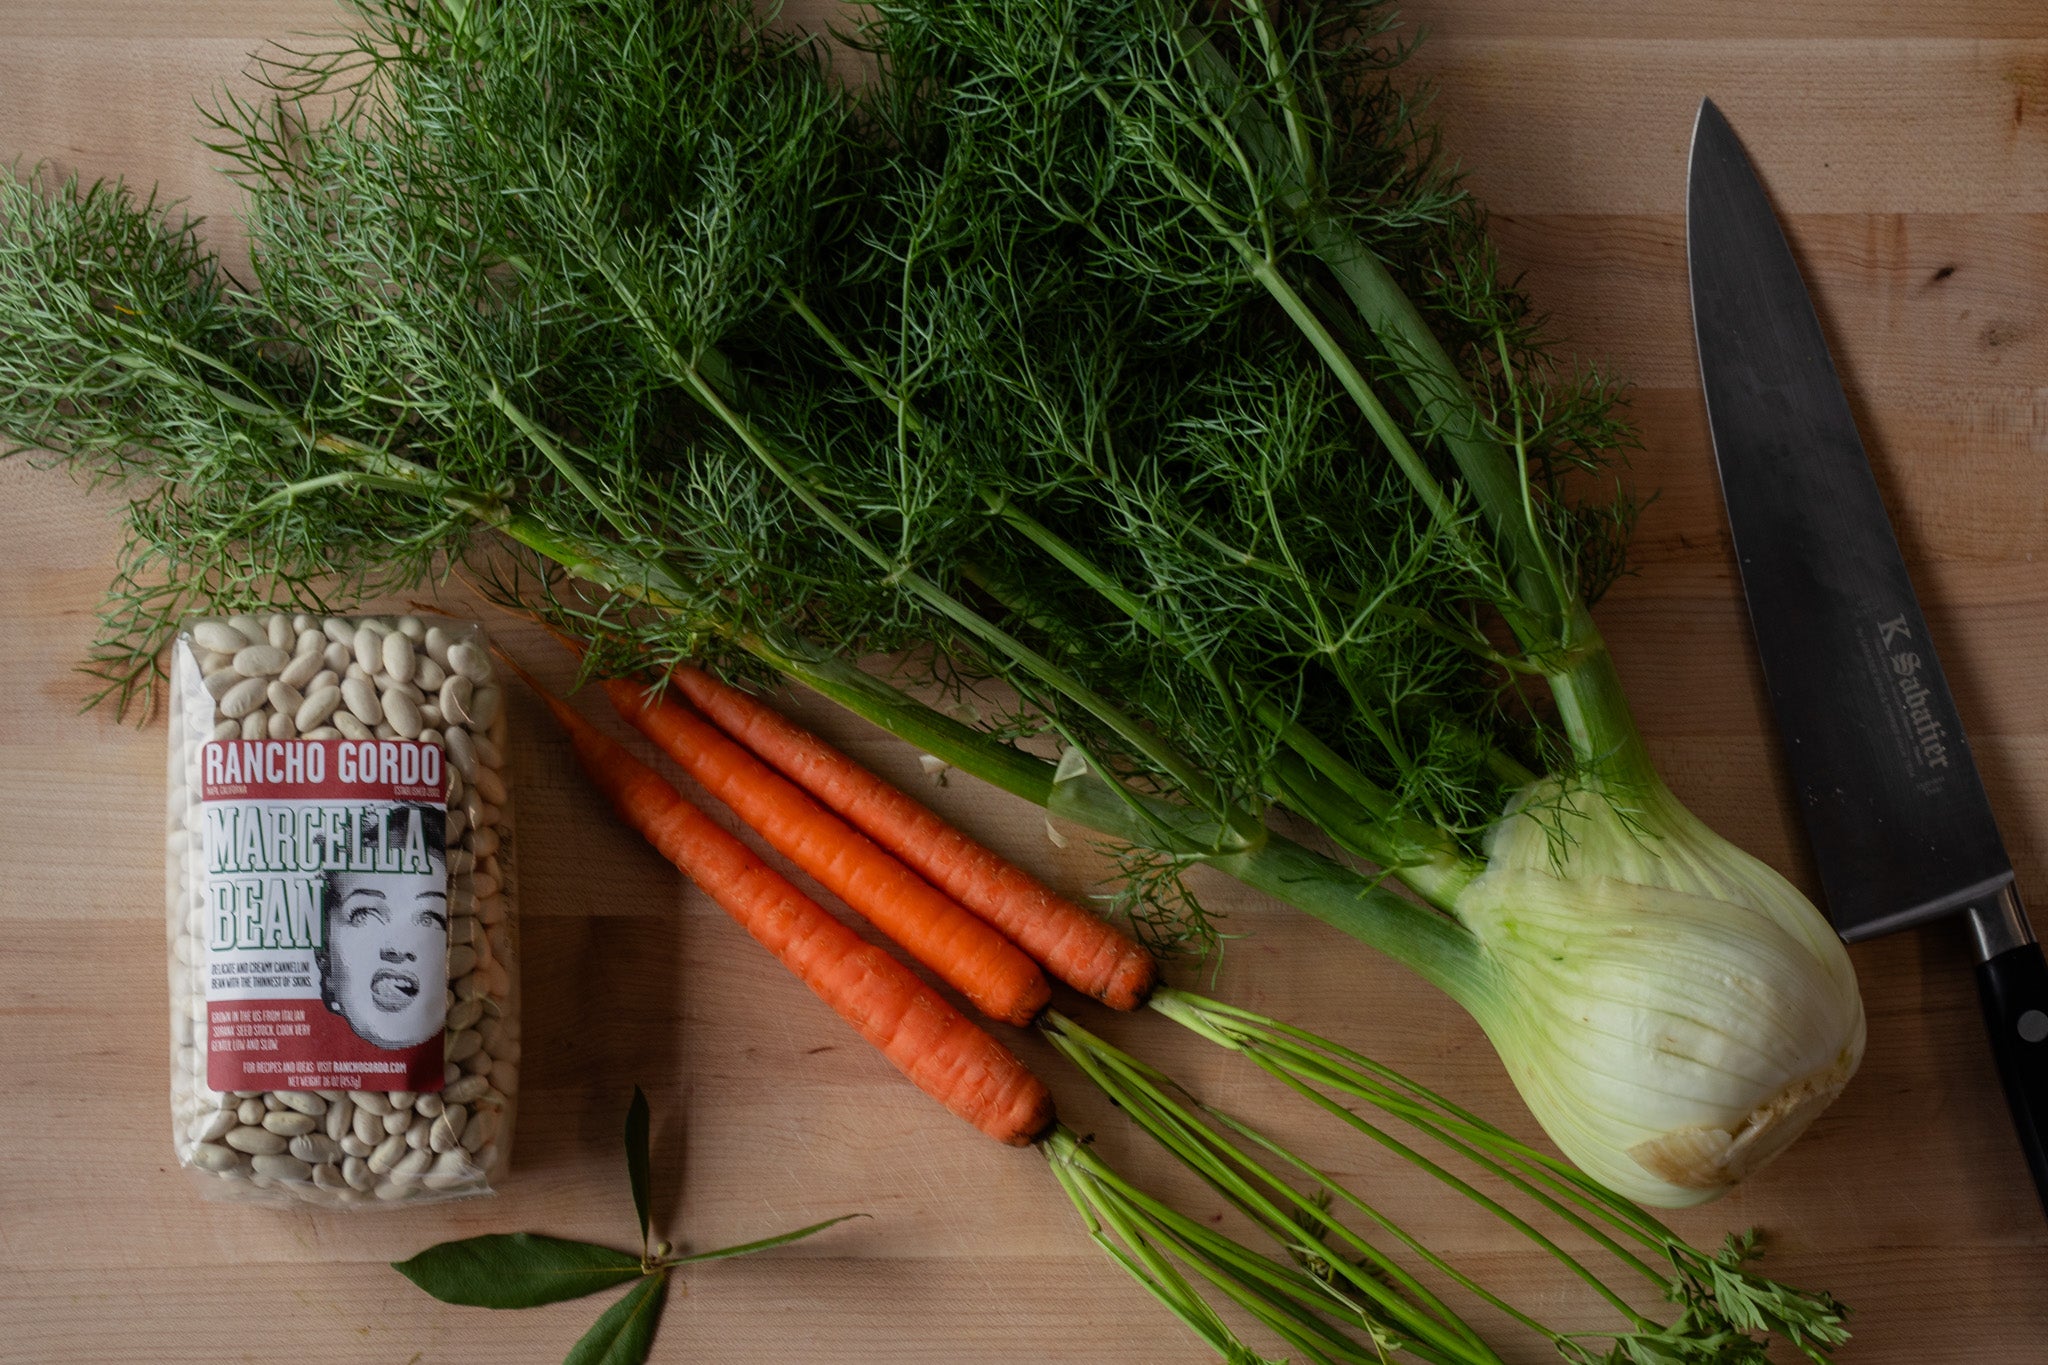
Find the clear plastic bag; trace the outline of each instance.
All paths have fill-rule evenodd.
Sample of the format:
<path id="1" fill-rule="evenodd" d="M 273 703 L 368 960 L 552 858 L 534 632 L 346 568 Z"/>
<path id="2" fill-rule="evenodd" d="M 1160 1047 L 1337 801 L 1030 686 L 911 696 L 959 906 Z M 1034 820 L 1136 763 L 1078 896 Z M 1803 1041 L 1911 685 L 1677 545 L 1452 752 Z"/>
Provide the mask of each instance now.
<path id="1" fill-rule="evenodd" d="M 510 1150 L 520 1054 L 511 822 L 503 700 L 481 626 L 394 618 L 277 614 L 192 620 L 172 646 L 167 879 L 174 1152 L 210 1196 L 282 1204 L 370 1207 L 489 1194 L 503 1176 Z"/>

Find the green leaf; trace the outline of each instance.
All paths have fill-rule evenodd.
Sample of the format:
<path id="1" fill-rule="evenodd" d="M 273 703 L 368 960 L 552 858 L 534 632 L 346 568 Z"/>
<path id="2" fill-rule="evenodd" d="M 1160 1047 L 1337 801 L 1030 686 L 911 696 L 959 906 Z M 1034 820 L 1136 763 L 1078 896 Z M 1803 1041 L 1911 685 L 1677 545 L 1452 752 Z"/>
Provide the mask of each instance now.
<path id="1" fill-rule="evenodd" d="M 648 1102 L 641 1088 L 636 1084 L 626 1119 L 624 1134 L 630 1182 L 641 1234 L 644 1257 L 648 1243 L 650 1220 L 649 1216 L 651 1173 L 650 1146 L 650 1114 Z"/>
<path id="2" fill-rule="evenodd" d="M 394 1268 L 432 1296 L 444 1302 L 491 1308 L 523 1308 L 580 1297 L 644 1275 L 641 1259 L 631 1254 L 592 1244 L 525 1233 L 487 1235 L 438 1244 L 405 1261 L 393 1263 Z"/>
<path id="3" fill-rule="evenodd" d="M 680 1265 L 736 1257 L 792 1243 L 854 1218 L 863 1218 L 869 1215 L 856 1213 L 837 1217 L 799 1229 L 759 1240 L 715 1250 L 673 1258 L 665 1264 Z"/>
<path id="4" fill-rule="evenodd" d="M 640 1365 L 647 1357 L 665 1295 L 667 1272 L 658 1271 L 646 1277 L 601 1316 L 565 1357 L 564 1365 Z"/>

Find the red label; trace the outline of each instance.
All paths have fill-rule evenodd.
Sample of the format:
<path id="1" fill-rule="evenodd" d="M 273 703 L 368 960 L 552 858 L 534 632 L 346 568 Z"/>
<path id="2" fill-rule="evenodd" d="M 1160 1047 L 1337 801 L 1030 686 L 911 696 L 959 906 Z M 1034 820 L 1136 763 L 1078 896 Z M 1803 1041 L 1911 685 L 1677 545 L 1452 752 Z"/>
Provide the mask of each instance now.
<path id="1" fill-rule="evenodd" d="M 218 740 L 206 742 L 201 751 L 201 798 L 207 801 L 249 796 L 269 800 L 319 800 L 357 798 L 445 803 L 446 775 L 440 748 L 407 740 L 328 740 Z"/>
<path id="2" fill-rule="evenodd" d="M 441 1040 L 437 1034 L 432 1046 L 390 1051 L 363 1041 L 343 1018 L 317 1000 L 254 999 L 208 1002 L 209 1086 L 224 1090 L 440 1090 L 444 1083 Z"/>
<path id="3" fill-rule="evenodd" d="M 338 1089 L 439 1090 L 443 1083 L 448 907 L 445 825 L 445 772 L 440 749 L 409 740 L 214 740 L 201 747 L 201 785 L 207 931 L 203 986 L 208 1004 L 208 1085 L 217 1090 Z"/>

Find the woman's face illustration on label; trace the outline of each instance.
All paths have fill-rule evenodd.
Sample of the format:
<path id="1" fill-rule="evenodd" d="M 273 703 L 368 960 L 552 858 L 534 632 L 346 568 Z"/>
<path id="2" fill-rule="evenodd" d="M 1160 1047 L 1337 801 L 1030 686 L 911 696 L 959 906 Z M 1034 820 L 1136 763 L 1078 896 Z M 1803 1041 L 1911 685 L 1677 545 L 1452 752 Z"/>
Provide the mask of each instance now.
<path id="1" fill-rule="evenodd" d="M 446 877 L 347 872 L 331 875 L 327 923 L 326 992 L 358 1036 L 380 1048 L 392 1050 L 415 1046 L 438 1034 L 443 1028 L 446 984 L 444 977 L 447 925 Z"/>

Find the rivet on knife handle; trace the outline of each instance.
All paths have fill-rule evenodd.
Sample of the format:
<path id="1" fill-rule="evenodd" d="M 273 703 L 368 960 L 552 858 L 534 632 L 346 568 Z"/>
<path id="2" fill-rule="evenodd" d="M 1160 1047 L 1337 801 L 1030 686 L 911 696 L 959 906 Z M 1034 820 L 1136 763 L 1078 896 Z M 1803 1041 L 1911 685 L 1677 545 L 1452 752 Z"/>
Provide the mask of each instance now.
<path id="1" fill-rule="evenodd" d="M 2014 1126 L 2044 1208 L 2048 1213 L 2048 961 L 2038 943 L 2028 941 L 1984 959 L 1976 968 L 1983 1014 Z M 2025 923 L 2016 892 L 2009 889 L 2002 897 Z"/>

